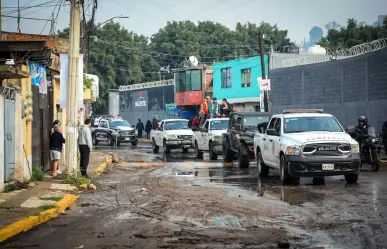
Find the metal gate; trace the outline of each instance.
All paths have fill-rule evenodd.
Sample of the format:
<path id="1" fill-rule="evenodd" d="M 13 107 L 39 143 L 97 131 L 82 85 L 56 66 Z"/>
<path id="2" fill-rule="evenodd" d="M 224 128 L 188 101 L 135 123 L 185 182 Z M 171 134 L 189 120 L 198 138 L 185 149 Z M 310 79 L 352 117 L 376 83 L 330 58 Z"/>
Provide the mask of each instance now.
<path id="1" fill-rule="evenodd" d="M 4 124 L 5 132 L 4 151 L 5 161 L 4 165 L 5 169 L 4 182 L 14 179 L 15 167 L 15 99 L 15 91 L 12 87 L 5 90 L 3 87 L 3 95 L 5 96 L 4 105 Z"/>

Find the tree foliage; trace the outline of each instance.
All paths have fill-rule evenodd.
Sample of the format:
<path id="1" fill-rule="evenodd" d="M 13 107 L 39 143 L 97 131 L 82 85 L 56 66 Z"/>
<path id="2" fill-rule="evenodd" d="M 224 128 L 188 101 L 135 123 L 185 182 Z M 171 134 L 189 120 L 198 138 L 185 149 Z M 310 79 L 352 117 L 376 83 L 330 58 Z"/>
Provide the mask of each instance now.
<path id="1" fill-rule="evenodd" d="M 324 47 L 333 50 L 350 48 L 354 46 L 359 45 L 363 43 L 370 42 L 382 38 L 387 38 L 387 18 L 384 18 L 384 26 L 376 26 L 364 25 L 364 23 L 358 24 L 355 19 L 348 19 L 346 27 L 342 27 L 339 29 L 329 29 L 327 36 L 322 39 L 319 44 Z"/>

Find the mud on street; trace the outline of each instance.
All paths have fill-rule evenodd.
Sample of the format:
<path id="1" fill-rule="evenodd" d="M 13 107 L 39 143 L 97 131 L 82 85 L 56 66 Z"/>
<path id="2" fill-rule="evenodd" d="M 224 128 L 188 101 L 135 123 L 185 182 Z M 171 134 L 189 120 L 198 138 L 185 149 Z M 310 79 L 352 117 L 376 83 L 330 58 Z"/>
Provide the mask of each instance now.
<path id="1" fill-rule="evenodd" d="M 113 147 L 99 146 L 99 150 L 119 153 L 121 162 L 109 169 L 106 174 L 93 180 L 98 186 L 98 191 L 82 193 L 77 206 L 59 217 L 1 244 L 1 248 L 279 248 L 387 248 L 387 188 L 385 181 L 387 174 L 387 167 L 383 164 L 380 172 L 374 173 L 363 167 L 358 184 L 346 184 L 343 176 L 325 178 L 325 181 L 314 182 L 309 178 L 301 178 L 300 185 L 280 186 L 277 172 L 271 172 L 268 178 L 258 179 L 256 164 L 252 163 L 248 169 L 239 169 L 238 165 L 224 166 L 221 159 L 217 161 L 210 161 L 206 154 L 204 160 L 196 160 L 192 151 L 182 154 L 178 149 L 166 157 L 163 153 L 152 154 L 149 144 L 140 144 L 135 149 L 130 146 Z"/>

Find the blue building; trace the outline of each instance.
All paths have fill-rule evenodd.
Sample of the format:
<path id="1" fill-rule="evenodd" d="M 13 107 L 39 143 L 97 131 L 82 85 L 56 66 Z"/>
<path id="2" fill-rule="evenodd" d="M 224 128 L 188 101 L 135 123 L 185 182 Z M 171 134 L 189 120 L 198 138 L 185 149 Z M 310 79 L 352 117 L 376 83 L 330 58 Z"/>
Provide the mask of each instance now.
<path id="1" fill-rule="evenodd" d="M 213 64 L 213 96 L 217 98 L 220 102 L 224 97 L 231 103 L 233 104 L 234 110 L 241 111 L 260 111 L 261 93 L 258 83 L 258 78 L 262 77 L 261 60 L 259 56 L 256 57 L 254 57 L 243 59 L 239 59 Z M 268 75 L 268 56 L 265 54 L 265 63 L 266 75 Z"/>

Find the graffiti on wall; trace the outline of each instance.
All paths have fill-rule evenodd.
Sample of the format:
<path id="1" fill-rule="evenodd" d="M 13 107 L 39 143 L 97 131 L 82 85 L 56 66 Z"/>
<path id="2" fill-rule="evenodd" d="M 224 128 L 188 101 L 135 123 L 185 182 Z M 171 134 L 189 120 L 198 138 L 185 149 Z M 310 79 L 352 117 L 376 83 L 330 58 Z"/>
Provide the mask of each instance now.
<path id="1" fill-rule="evenodd" d="M 46 66 L 44 66 L 36 62 L 30 61 L 29 60 L 28 65 L 29 69 L 31 78 L 31 81 L 32 85 L 36 85 L 39 86 L 39 93 L 42 94 L 47 94 L 47 75 Z"/>

